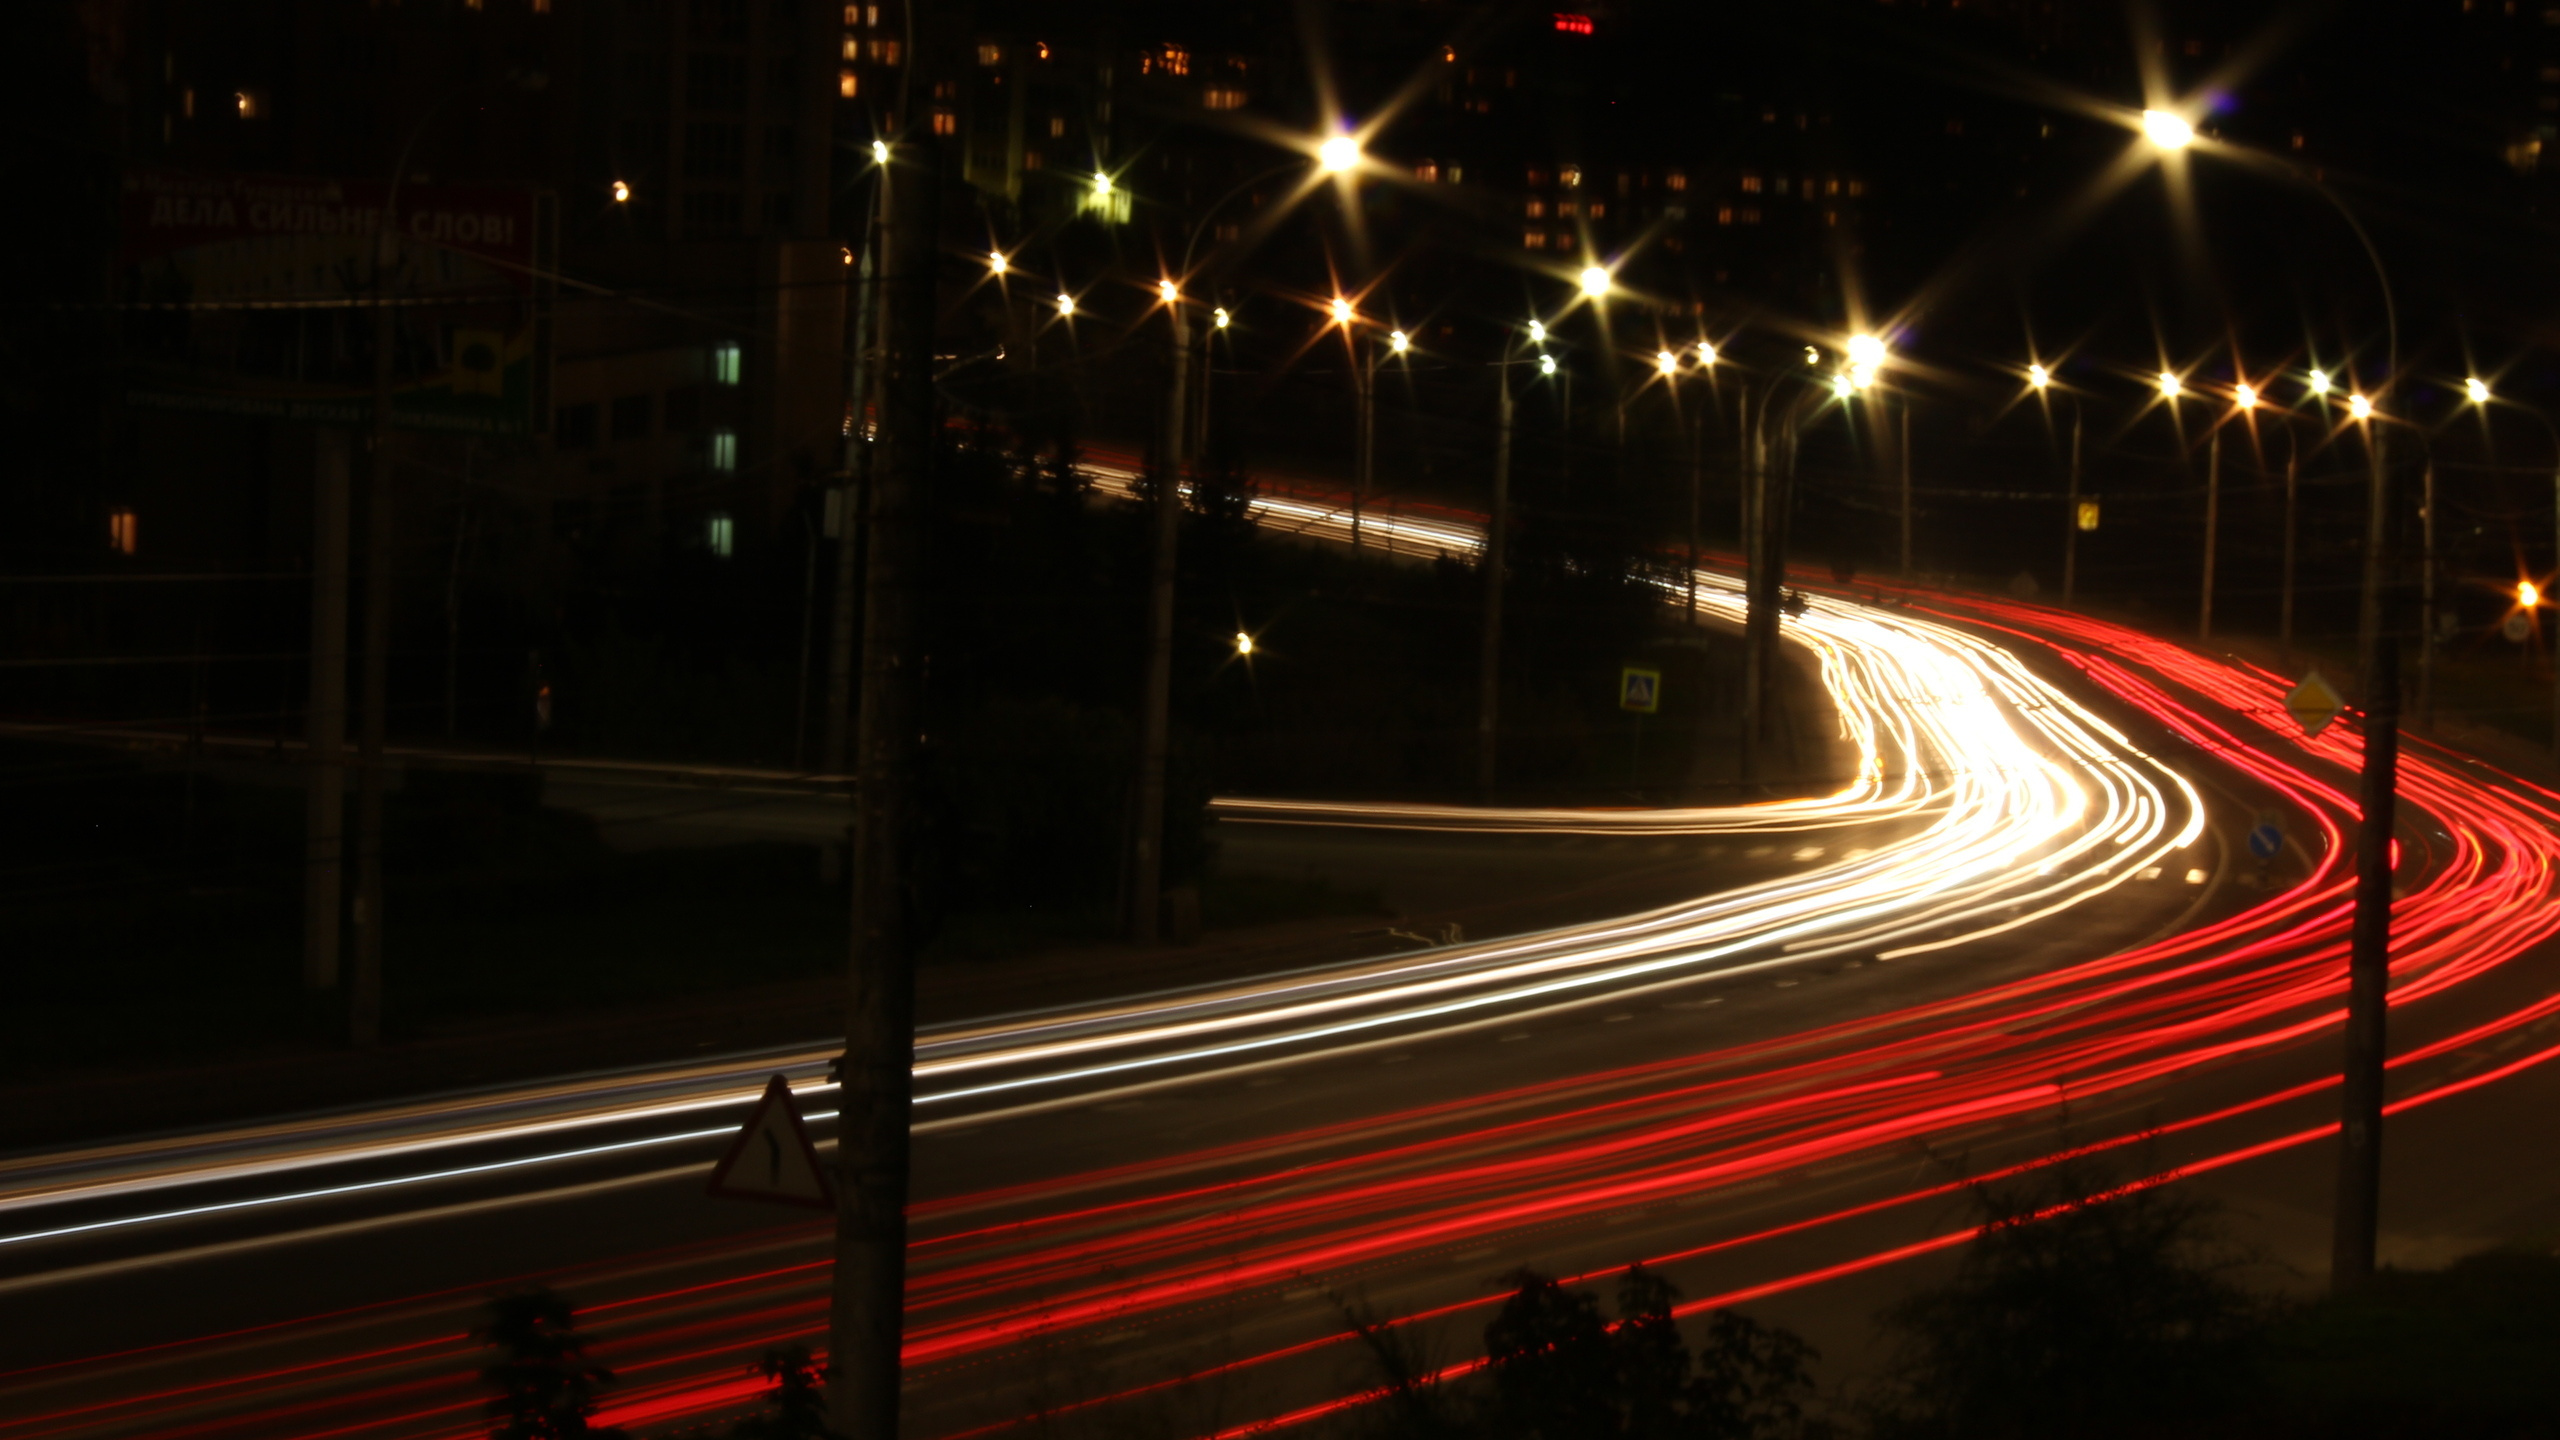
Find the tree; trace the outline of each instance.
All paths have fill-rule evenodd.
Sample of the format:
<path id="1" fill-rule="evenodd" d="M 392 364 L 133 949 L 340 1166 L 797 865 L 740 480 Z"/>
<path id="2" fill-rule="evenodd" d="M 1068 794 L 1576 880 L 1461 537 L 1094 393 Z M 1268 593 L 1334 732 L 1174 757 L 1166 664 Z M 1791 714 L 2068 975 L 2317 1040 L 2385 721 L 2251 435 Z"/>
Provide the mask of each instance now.
<path id="1" fill-rule="evenodd" d="M 1723 1309 L 1709 1316 L 1710 1344 L 1704 1355 L 1692 1355 L 1674 1316 L 1675 1287 L 1637 1264 L 1628 1268 L 1619 1288 L 1617 1322 L 1604 1322 L 1594 1295 L 1571 1291 L 1529 1270 L 1514 1272 L 1515 1292 L 1485 1332 L 1494 1396 L 1477 1430 L 1485 1435 L 1545 1440 L 1773 1440 L 1802 1433 L 1813 1351 L 1800 1338 Z"/>
<path id="2" fill-rule="evenodd" d="M 498 1393 L 487 1404 L 491 1440 L 550 1440 L 570 1436 L 619 1437 L 622 1431 L 592 1427 L 596 1389 L 614 1382 L 611 1373 L 587 1360 L 571 1306 L 554 1292 L 538 1287 L 492 1299 L 482 1324 L 471 1333 L 498 1357 L 481 1371 L 482 1380 Z"/>
<path id="3" fill-rule="evenodd" d="M 1879 1435 L 1979 1440 L 2066 1435 L 2089 1437 L 2162 1433 L 2207 1419 L 2244 1398 L 2259 1367 L 2261 1307 L 2229 1277 L 2242 1260 L 2216 1242 L 2204 1203 L 2162 1186 L 2127 1187 L 2090 1161 L 2068 1161 L 2036 1170 L 2007 1185 L 1979 1187 L 1974 1198 L 1987 1227 L 1964 1254 L 1955 1278 L 1888 1311 L 1884 1322 L 1902 1335 L 1895 1390 L 1879 1409 Z"/>
<path id="4" fill-rule="evenodd" d="M 731 1440 L 841 1440 L 840 1434 L 828 1425 L 829 1413 L 822 1385 L 827 1373 L 816 1366 L 806 1345 L 794 1344 L 768 1350 L 758 1362 L 757 1371 L 774 1383 L 767 1411 L 740 1421 L 730 1432 Z"/>

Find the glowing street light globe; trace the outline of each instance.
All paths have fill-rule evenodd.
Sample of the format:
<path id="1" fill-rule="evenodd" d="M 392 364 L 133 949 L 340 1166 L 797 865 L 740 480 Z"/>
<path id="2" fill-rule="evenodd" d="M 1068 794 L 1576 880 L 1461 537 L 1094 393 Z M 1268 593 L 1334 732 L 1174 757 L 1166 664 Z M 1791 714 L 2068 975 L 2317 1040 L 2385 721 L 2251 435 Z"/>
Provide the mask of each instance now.
<path id="1" fill-rule="evenodd" d="M 988 258 L 988 262 L 991 273 L 998 276 L 1006 275 L 1009 268 L 1009 262 L 1006 256 L 1000 251 L 990 251 Z"/>
<path id="2" fill-rule="evenodd" d="M 1410 341 L 1407 333 L 1399 329 L 1391 331 L 1389 337 L 1389 346 L 1394 353 L 1401 354 L 1406 352 L 1409 347 Z"/>
<path id="3" fill-rule="evenodd" d="M 2163 398 L 2174 400 L 2183 393 L 2183 383 L 2174 372 L 2164 371 L 2157 376 L 2158 389 Z"/>
<path id="4" fill-rule="evenodd" d="M 1581 270 L 1578 277 L 1580 288 L 1586 296 L 1595 299 L 1605 297 L 1611 289 L 1612 278 L 1610 273 L 1605 267 L 1594 264 Z"/>
<path id="5" fill-rule="evenodd" d="M 2260 401 L 2259 392 L 2251 385 L 2243 382 L 2236 387 L 2234 396 L 2236 407 L 2244 411 L 2254 409 Z"/>
<path id="6" fill-rule="evenodd" d="M 1168 305 L 1176 304 L 1181 297 L 1176 283 L 1168 279 L 1160 281 L 1157 290 L 1161 302 Z"/>
<path id="7" fill-rule="evenodd" d="M 2476 377 L 2472 377 L 2465 380 L 2465 389 L 2468 399 L 2475 404 L 2487 404 L 2492 397 L 2488 383 Z"/>
<path id="8" fill-rule="evenodd" d="M 2331 379 L 2327 372 L 2315 368 L 2309 372 L 2307 383 L 2308 392 L 2315 396 L 2326 396 L 2331 388 Z"/>
<path id="9" fill-rule="evenodd" d="M 1077 309 L 1072 295 L 1062 292 L 1055 297 L 1058 313 L 1063 317 L 1072 317 Z"/>
<path id="10" fill-rule="evenodd" d="M 1528 323 L 1527 330 L 1530 340 L 1534 343 L 1543 344 L 1547 337 L 1546 328 L 1542 321 L 1534 319 Z"/>
<path id="11" fill-rule="evenodd" d="M 1558 372 L 1558 365 L 1556 359 L 1551 355 L 1541 355 L 1539 359 L 1539 367 L 1541 375 L 1552 377 Z"/>
<path id="12" fill-rule="evenodd" d="M 1831 381 L 1831 387 L 1836 397 L 1844 400 L 1849 398 L 1856 388 L 1850 376 L 1846 374 L 1836 374 Z"/>
<path id="13" fill-rule="evenodd" d="M 1213 312 L 1212 320 L 1215 327 L 1219 329 L 1224 329 L 1230 326 L 1232 317 L 1230 311 L 1223 307 L 1218 307 Z"/>
<path id="14" fill-rule="evenodd" d="M 2147 140 L 2157 149 L 2164 152 L 2178 151 L 2193 143 L 2196 133 L 2192 124 L 2181 116 L 2169 111 L 2146 109 L 2141 116 L 2141 129 Z"/>
<path id="15" fill-rule="evenodd" d="M 1658 352 L 1656 358 L 1657 371 L 1662 375 L 1669 376 L 1676 374 L 1678 363 L 1677 357 L 1671 350 L 1665 349 Z"/>
<path id="16" fill-rule="evenodd" d="M 1337 297 L 1331 302 L 1330 311 L 1333 323 L 1347 327 L 1356 319 L 1356 312 L 1351 301 L 1342 297 Z"/>
<path id="17" fill-rule="evenodd" d="M 1886 348 L 1882 340 L 1872 334 L 1858 334 L 1850 338 L 1847 345 L 1847 356 L 1852 367 L 1874 368 L 1881 366 L 1886 357 Z"/>
<path id="18" fill-rule="evenodd" d="M 871 155 L 875 164 L 884 165 L 889 163 L 891 154 L 889 145 L 885 141 L 876 140 L 871 143 Z"/>
<path id="19" fill-rule="evenodd" d="M 1715 346 L 1709 341 L 1701 340 L 1696 347 L 1699 363 L 1705 366 L 1712 366 L 1717 362 L 1718 354 Z"/>
<path id="20" fill-rule="evenodd" d="M 616 204 L 627 204 L 631 197 L 631 188 L 625 180 L 617 179 L 612 183 L 611 192 L 612 201 Z"/>
<path id="21" fill-rule="evenodd" d="M 1327 173 L 1342 174 L 1358 166 L 1363 157 L 1359 142 L 1350 135 L 1338 134 L 1327 139 L 1319 146 L 1318 155 L 1321 166 Z"/>
<path id="22" fill-rule="evenodd" d="M 1255 645 L 1253 637 L 1248 632 L 1238 631 L 1234 638 L 1235 651 L 1239 656 L 1248 657 L 1254 653 Z"/>
<path id="23" fill-rule="evenodd" d="M 2373 405 L 2369 398 L 2359 393 L 2354 393 L 2349 396 L 2349 410 L 2352 417 L 2360 421 L 2370 419 L 2373 413 Z"/>
<path id="24" fill-rule="evenodd" d="M 2027 370 L 2027 379 L 2031 387 L 2040 391 L 2046 389 L 2051 383 L 2051 374 L 2048 368 L 2039 363 L 2031 364 Z"/>

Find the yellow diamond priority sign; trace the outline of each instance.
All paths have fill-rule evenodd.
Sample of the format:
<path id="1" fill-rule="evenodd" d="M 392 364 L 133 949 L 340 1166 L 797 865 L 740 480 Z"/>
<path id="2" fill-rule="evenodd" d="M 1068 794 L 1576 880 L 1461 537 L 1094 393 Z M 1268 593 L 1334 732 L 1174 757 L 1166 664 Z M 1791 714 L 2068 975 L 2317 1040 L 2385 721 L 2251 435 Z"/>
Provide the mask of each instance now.
<path id="1" fill-rule="evenodd" d="M 2306 737 L 2317 737 L 2344 709 L 2344 700 L 2327 680 L 2315 669 L 2284 697 L 2285 708 L 2302 727 Z"/>

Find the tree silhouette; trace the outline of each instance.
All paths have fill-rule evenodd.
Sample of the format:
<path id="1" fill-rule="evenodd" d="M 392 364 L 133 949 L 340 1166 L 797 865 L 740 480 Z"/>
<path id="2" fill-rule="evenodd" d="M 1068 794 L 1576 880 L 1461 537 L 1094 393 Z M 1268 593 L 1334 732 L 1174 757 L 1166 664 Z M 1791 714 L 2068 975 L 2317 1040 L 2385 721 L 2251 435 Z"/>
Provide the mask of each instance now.
<path id="1" fill-rule="evenodd" d="M 796 1344 L 768 1350 L 755 1368 L 775 1385 L 766 1412 L 741 1420 L 730 1432 L 731 1440 L 841 1440 L 839 1433 L 830 1428 L 822 1385 L 827 1373 L 816 1366 L 806 1345 Z"/>
<path id="2" fill-rule="evenodd" d="M 571 1306 L 554 1292 L 539 1287 L 493 1298 L 482 1323 L 471 1333 L 498 1357 L 481 1371 L 482 1380 L 498 1393 L 487 1403 L 491 1440 L 550 1440 L 571 1436 L 621 1437 L 622 1431 L 591 1426 L 597 1389 L 613 1382 L 611 1373 L 587 1360 Z"/>

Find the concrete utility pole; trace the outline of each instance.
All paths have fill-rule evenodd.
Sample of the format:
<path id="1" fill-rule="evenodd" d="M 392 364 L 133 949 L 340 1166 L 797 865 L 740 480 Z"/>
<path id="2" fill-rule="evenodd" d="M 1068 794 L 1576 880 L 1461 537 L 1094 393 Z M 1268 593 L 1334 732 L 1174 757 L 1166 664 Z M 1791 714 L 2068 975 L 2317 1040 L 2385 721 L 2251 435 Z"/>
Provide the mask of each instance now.
<path id="1" fill-rule="evenodd" d="M 1691 458 L 1684 579 L 1686 619 L 1693 630 L 1699 623 L 1697 604 L 1697 576 L 1704 461 L 1705 427 L 1692 420 L 1689 444 Z"/>
<path id="2" fill-rule="evenodd" d="M 2200 641 L 2210 641 L 2212 635 L 2217 559 L 2220 477 L 2220 434 L 2217 428 L 2209 439 L 2206 496 L 2205 526 L 2198 635 Z"/>
<path id="3" fill-rule="evenodd" d="M 2282 667 L 2289 673 L 2293 658 L 2298 520 L 2298 453 L 2292 431 L 2287 427 L 2288 455 L 2285 469 L 2284 518 L 2280 611 L 2280 659 Z"/>
<path id="4" fill-rule="evenodd" d="M 2438 640 L 2436 482 L 2436 470 L 2430 459 L 2424 468 L 2422 486 L 2419 657 L 2418 711 L 2422 728 L 2432 729 L 2435 719 L 2435 671 Z"/>
<path id="5" fill-rule="evenodd" d="M 2077 539 L 2079 533 L 2082 480 L 2082 423 L 2079 405 L 2075 397 L 2072 408 L 2072 425 L 2069 451 L 2062 584 L 2062 602 L 2072 604 L 2076 589 L 2076 561 Z"/>
<path id="6" fill-rule="evenodd" d="M 304 985 L 312 991 L 335 989 L 340 982 L 341 905 L 343 896 L 344 753 L 347 710 L 346 662 L 349 578 L 350 445 L 346 431 L 322 428 L 315 433 L 310 666 L 307 719 Z"/>
<path id="7" fill-rule="evenodd" d="M 372 423 L 368 452 L 366 572 L 357 841 L 357 892 L 351 915 L 355 950 L 348 997 L 348 1043 L 361 1049 L 379 1044 L 382 989 L 384 900 L 383 847 L 388 658 L 391 635 L 393 488 L 390 470 L 394 327 L 388 293 L 398 260 L 395 184 L 381 216 L 375 256 L 375 306 Z"/>
<path id="8" fill-rule="evenodd" d="M 2397 639 L 2390 629 L 2390 591 L 2397 583 L 2397 529 L 2389 467 L 2378 419 L 2366 425 L 2372 475 L 2361 622 L 2363 648 L 2364 750 L 2360 779 L 2361 821 L 2357 845 L 2358 868 L 2349 967 L 2348 1014 L 2344 1039 L 2341 1140 L 2333 1237 L 2333 1289 L 2350 1291 L 2370 1279 L 2375 1266 L 2383 1095 L 2400 684 Z"/>
<path id="9" fill-rule="evenodd" d="M 1898 408 L 1900 417 L 1898 452 L 1900 475 L 1900 577 L 1908 583 L 1912 574 L 1913 548 L 1913 502 L 1910 411 L 1906 397 Z"/>
<path id="10" fill-rule="evenodd" d="M 1190 331 L 1183 301 L 1178 297 L 1167 304 L 1172 336 L 1172 376 L 1154 512 L 1154 547 L 1149 616 L 1149 650 L 1143 699 L 1141 748 L 1133 868 L 1131 938 L 1137 945 L 1152 946 L 1159 940 L 1162 899 L 1164 817 L 1170 724 L 1169 705 L 1182 480 L 1187 458 L 1184 418 L 1188 407 Z"/>
<path id="11" fill-rule="evenodd" d="M 846 339 L 849 358 L 845 396 L 849 432 L 844 436 L 840 469 L 831 636 L 820 770 L 826 775 L 846 774 L 857 634 L 860 526 L 858 522 L 863 488 L 864 457 L 870 452 L 864 434 L 874 366 L 872 321 L 875 301 L 878 220 L 867 220 L 861 238 Z M 872 201 L 875 213 L 887 205 L 886 170 Z"/>
<path id="12" fill-rule="evenodd" d="M 922 631 L 930 477 L 936 445 L 932 368 L 940 143 L 925 126 L 910 124 L 879 173 L 884 190 L 895 187 L 884 230 L 880 433 L 868 496 L 867 557 L 852 859 L 845 1051 L 840 1064 L 839 1205 L 830 1318 L 830 1404 L 835 1430 L 861 1440 L 893 1440 L 898 1431 L 914 1036 L 913 941 L 907 917 L 914 876 L 912 790 L 920 765 L 924 656 Z M 921 95 L 942 67 L 946 47 L 923 32 L 949 28 L 943 12 L 925 6 L 914 11 L 909 84 Z"/>
<path id="13" fill-rule="evenodd" d="M 1356 435 L 1358 447 L 1351 512 L 1353 550 L 1358 553 L 1363 543 L 1362 528 L 1363 507 L 1372 488 L 1374 447 L 1374 394 L 1375 348 L 1372 343 L 1368 357 L 1361 356 L 1356 340 L 1352 352 L 1356 391 Z"/>
<path id="14" fill-rule="evenodd" d="M 1774 385 L 1762 397 L 1758 417 L 1745 419 L 1753 438 L 1747 484 L 1749 495 L 1748 511 L 1742 771 L 1745 779 L 1759 779 L 1760 748 L 1766 739 L 1778 672 L 1778 643 L 1786 558 L 1788 511 L 1800 410 L 1791 405 L 1779 410 Z M 1770 431 L 1772 409 L 1778 409 L 1776 433 Z"/>
<path id="15" fill-rule="evenodd" d="M 1483 611 L 1480 648 L 1477 789 L 1480 802 L 1490 805 L 1496 784 L 1499 698 L 1500 643 L 1507 550 L 1507 521 L 1515 405 L 1509 379 L 1509 358 L 1496 363 L 1499 391 L 1491 502 L 1482 561 Z"/>

